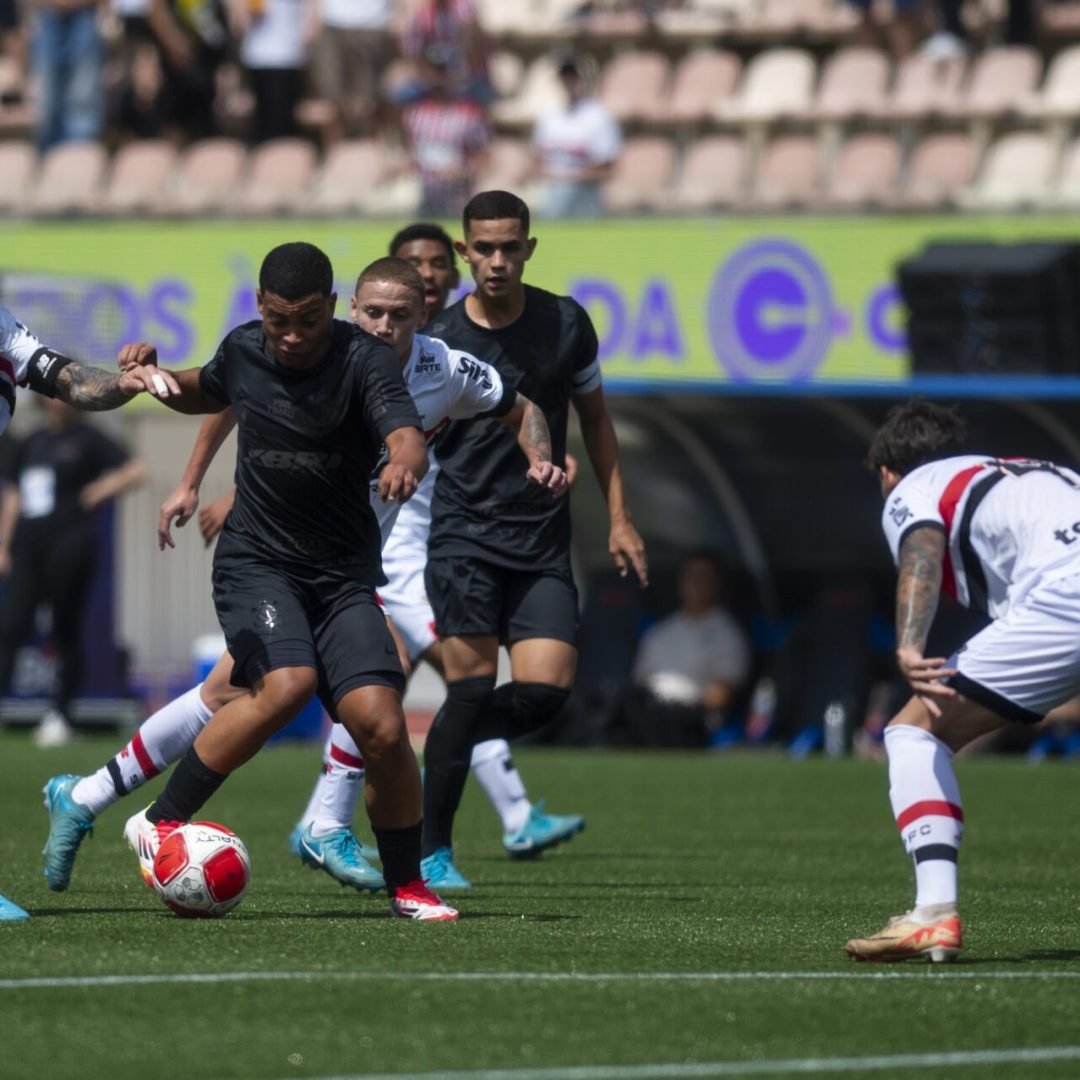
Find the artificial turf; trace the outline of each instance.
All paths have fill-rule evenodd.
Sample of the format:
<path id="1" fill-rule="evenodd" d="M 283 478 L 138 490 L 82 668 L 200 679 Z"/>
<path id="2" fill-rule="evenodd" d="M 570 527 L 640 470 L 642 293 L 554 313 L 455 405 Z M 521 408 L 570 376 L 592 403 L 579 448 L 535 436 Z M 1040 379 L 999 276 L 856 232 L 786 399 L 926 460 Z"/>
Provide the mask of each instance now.
<path id="1" fill-rule="evenodd" d="M 385 898 L 360 896 L 297 864 L 285 844 L 317 770 L 318 748 L 286 745 L 264 751 L 225 785 L 203 813 L 235 829 L 249 846 L 254 868 L 251 890 L 238 910 L 216 922 L 178 920 L 143 886 L 121 832 L 125 818 L 150 800 L 160 780 L 100 817 L 95 836 L 84 843 L 69 892 L 50 894 L 41 875 L 39 854 L 47 829 L 39 789 L 52 773 L 90 771 L 115 747 L 116 739 L 86 738 L 65 749 L 37 751 L 22 733 L 0 733 L 0 891 L 33 913 L 29 923 L 0 924 L 0 1074 L 5 1080 L 108 1077 L 291 1078 L 398 1073 L 586 1080 L 590 1077 L 793 1075 L 1000 1077 L 1080 1076 L 1080 833 L 1076 770 L 1067 764 L 980 758 L 958 762 L 968 821 L 961 862 L 967 949 L 955 966 L 884 968 L 852 964 L 840 951 L 846 937 L 875 929 L 911 900 L 911 871 L 890 818 L 884 765 L 851 760 L 790 762 L 778 754 L 687 754 L 525 749 L 516 756 L 532 796 L 546 795 L 551 810 L 586 813 L 589 827 L 572 842 L 532 863 L 504 857 L 497 820 L 474 784 L 467 791 L 456 831 L 456 862 L 476 886 L 459 898 L 460 923 L 420 925 L 390 918 Z M 1054 1061 L 1002 1059 L 1000 1051 L 1065 1047 L 1078 1056 Z M 902 1055 L 947 1052 L 960 1057 L 920 1066 Z M 59 979 L 153 976 L 80 986 Z M 175 976 L 224 976 L 240 981 L 176 981 Z"/>

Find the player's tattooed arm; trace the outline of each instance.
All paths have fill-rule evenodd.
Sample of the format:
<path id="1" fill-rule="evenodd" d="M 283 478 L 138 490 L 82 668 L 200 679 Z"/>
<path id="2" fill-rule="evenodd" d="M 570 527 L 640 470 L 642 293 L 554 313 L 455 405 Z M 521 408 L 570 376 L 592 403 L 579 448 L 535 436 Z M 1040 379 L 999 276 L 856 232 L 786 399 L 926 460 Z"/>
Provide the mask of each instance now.
<path id="1" fill-rule="evenodd" d="M 529 462 L 527 474 L 529 480 L 547 489 L 556 496 L 562 496 L 568 490 L 565 471 L 552 463 L 552 447 L 550 430 L 542 410 L 533 402 L 518 392 L 512 409 L 503 420 L 509 427 L 516 428 L 518 444 Z"/>
<path id="2" fill-rule="evenodd" d="M 925 646 L 930 627 L 936 613 L 939 599 L 945 550 L 945 535 L 940 529 L 932 527 L 917 527 L 904 538 L 900 550 L 896 605 L 897 648 L 914 647 L 921 651 Z"/>
<path id="3" fill-rule="evenodd" d="M 88 411 L 103 411 L 117 408 L 126 403 L 133 395 L 132 390 L 124 387 L 120 374 L 72 361 L 62 368 L 56 377 L 55 396 L 78 409 Z"/>

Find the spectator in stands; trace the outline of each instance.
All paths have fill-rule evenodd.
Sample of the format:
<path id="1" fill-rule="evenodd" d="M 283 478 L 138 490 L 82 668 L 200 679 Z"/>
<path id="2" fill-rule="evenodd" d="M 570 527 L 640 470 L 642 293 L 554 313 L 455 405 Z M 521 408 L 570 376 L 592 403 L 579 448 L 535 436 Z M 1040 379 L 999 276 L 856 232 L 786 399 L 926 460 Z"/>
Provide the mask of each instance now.
<path id="1" fill-rule="evenodd" d="M 217 73 L 230 45 L 226 13 L 219 0 L 141 0 L 145 11 L 144 21 L 133 14 L 124 19 L 125 34 L 131 34 L 130 46 L 133 50 L 130 90 L 121 108 L 137 127 L 136 134 L 151 136 L 163 135 L 180 144 L 212 135 L 216 130 L 214 111 Z M 154 71 L 154 59 L 142 46 L 144 32 L 148 35 L 157 64 Z M 123 0 L 130 7 L 133 0 Z"/>
<path id="2" fill-rule="evenodd" d="M 681 563 L 678 582 L 680 608 L 648 629 L 641 639 L 632 672 L 636 688 L 625 706 L 623 721 L 630 730 L 630 742 L 648 745 L 703 745 L 728 722 L 732 706 L 751 675 L 752 659 L 748 636 L 724 604 L 725 576 L 721 562 L 711 551 L 691 551 Z"/>
<path id="3" fill-rule="evenodd" d="M 34 76 L 40 87 L 36 141 L 39 152 L 61 143 L 76 140 L 97 140 L 103 133 L 105 114 L 103 67 L 105 56 L 104 44 L 98 25 L 97 0 L 34 0 L 35 18 L 32 41 L 32 62 Z"/>
<path id="4" fill-rule="evenodd" d="M 230 20 L 239 42 L 240 60 L 249 76 L 255 100 L 254 142 L 258 143 L 275 138 L 297 136 L 300 132 L 296 111 L 303 93 L 309 53 L 319 29 L 319 10 L 314 0 L 229 0 Z"/>
<path id="5" fill-rule="evenodd" d="M 920 42 L 925 29 L 924 10 L 920 0 L 894 0 L 890 19 L 885 35 L 888 47 L 895 59 L 900 60 L 912 53 Z M 875 16 L 873 0 L 847 0 L 860 12 L 861 20 L 856 38 L 858 44 L 872 48 L 879 48 L 881 44 L 882 28 Z"/>
<path id="6" fill-rule="evenodd" d="M 6 696 L 11 688 L 16 651 L 31 635 L 38 605 L 46 605 L 51 612 L 51 636 L 57 651 L 58 666 L 54 707 L 43 719 L 36 736 L 40 745 L 56 745 L 67 740 L 70 729 L 70 705 L 80 685 L 83 668 L 82 621 L 98 558 L 94 511 L 144 479 L 145 469 L 125 448 L 84 419 L 80 413 L 59 399 L 39 398 L 35 402 L 45 415 L 44 425 L 26 437 L 16 453 L 0 505 L 0 574 L 11 578 L 0 638 L 0 696 Z"/>
<path id="7" fill-rule="evenodd" d="M 0 104 L 7 106 L 20 104 L 24 100 L 26 75 L 25 38 L 22 31 L 20 5 L 14 0 L 0 0 L 0 53 L 10 65 L 12 74 L 11 82 L 5 85 L 0 92 Z"/>
<path id="8" fill-rule="evenodd" d="M 327 145 L 338 142 L 349 132 L 350 124 L 359 119 L 369 128 L 374 126 L 382 76 L 395 51 L 391 30 L 391 0 L 321 0 L 320 16 L 321 28 L 313 50 L 311 70 L 316 93 L 332 106 L 332 118 L 324 134 Z"/>
<path id="9" fill-rule="evenodd" d="M 422 201 L 417 213 L 422 217 L 459 217 L 470 197 L 473 180 L 481 168 L 491 140 L 491 128 L 485 109 L 476 100 L 452 96 L 447 82 L 440 82 L 422 100 L 406 106 L 402 113 L 402 123 L 422 185 Z M 428 61 L 434 68 L 442 59 L 437 56 Z"/>
<path id="10" fill-rule="evenodd" d="M 610 176 L 622 145 L 619 125 L 606 107 L 592 95 L 583 63 L 574 54 L 564 54 L 557 60 L 558 74 L 567 96 L 566 106 L 539 117 L 532 140 L 540 172 L 546 183 L 545 214 L 554 218 L 580 218 L 597 217 L 602 214 L 600 191 L 602 183 Z"/>
<path id="11" fill-rule="evenodd" d="M 439 92 L 449 99 L 467 99 L 485 107 L 491 103 L 493 95 L 489 69 L 489 46 L 478 20 L 472 0 L 422 0 L 403 27 L 402 55 L 412 62 L 409 74 L 389 91 L 394 104 L 405 105 Z"/>

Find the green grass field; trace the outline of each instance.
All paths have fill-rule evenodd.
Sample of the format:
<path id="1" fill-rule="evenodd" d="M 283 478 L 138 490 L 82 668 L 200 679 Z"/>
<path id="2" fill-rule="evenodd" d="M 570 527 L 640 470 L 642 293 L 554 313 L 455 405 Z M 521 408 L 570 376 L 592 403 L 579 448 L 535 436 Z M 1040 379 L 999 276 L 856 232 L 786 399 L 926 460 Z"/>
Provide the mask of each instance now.
<path id="1" fill-rule="evenodd" d="M 457 825 L 457 862 L 477 886 L 460 900 L 460 923 L 421 925 L 390 918 L 385 898 L 363 898 L 294 863 L 284 843 L 312 782 L 318 751 L 311 746 L 268 749 L 227 783 L 205 812 L 239 831 L 253 856 L 253 884 L 242 906 L 222 921 L 179 921 L 142 884 L 120 833 L 126 816 L 148 802 L 156 784 L 103 815 L 83 849 L 70 892 L 52 895 L 41 877 L 39 852 L 47 829 L 39 791 L 49 774 L 95 768 L 117 741 L 89 738 L 62 750 L 36 751 L 23 734 L 0 734 L 0 891 L 33 912 L 29 923 L 0 924 L 0 1075 L 6 1080 L 80 1078 L 336 1078 L 387 1074 L 497 1080 L 816 1075 L 983 1078 L 1080 1076 L 1080 821 L 1074 768 L 981 758 L 958 764 L 969 822 L 961 866 L 968 947 L 961 962 L 946 968 L 854 966 L 840 951 L 847 935 L 872 930 L 911 901 L 911 873 L 889 815 L 884 766 L 856 761 L 790 763 L 778 756 L 637 754 L 527 750 L 517 756 L 532 796 L 546 795 L 553 810 L 587 813 L 588 829 L 570 844 L 530 864 L 503 857 L 497 820 L 472 784 Z"/>

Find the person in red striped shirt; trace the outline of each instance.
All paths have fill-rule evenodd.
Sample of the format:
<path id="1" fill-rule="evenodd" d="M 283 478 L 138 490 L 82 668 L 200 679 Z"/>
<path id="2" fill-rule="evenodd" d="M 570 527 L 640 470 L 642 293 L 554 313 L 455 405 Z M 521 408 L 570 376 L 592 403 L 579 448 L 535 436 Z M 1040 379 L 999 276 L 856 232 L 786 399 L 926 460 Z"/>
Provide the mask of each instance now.
<path id="1" fill-rule="evenodd" d="M 958 899 L 958 853 L 965 817 L 951 757 L 964 746 L 1010 722 L 1035 723 L 1080 690 L 1080 474 L 1047 461 L 963 454 L 966 426 L 955 410 L 917 399 L 893 409 L 871 443 L 867 464 L 879 479 L 885 503 L 881 522 L 899 573 L 896 595 L 896 657 L 913 696 L 885 728 L 892 809 L 904 844 L 914 863 L 917 895 L 912 910 L 891 919 L 879 933 L 847 941 L 845 951 L 857 961 L 954 960 L 963 945 Z M 927 636 L 943 591 L 991 620 L 950 658 L 925 656 Z"/>

